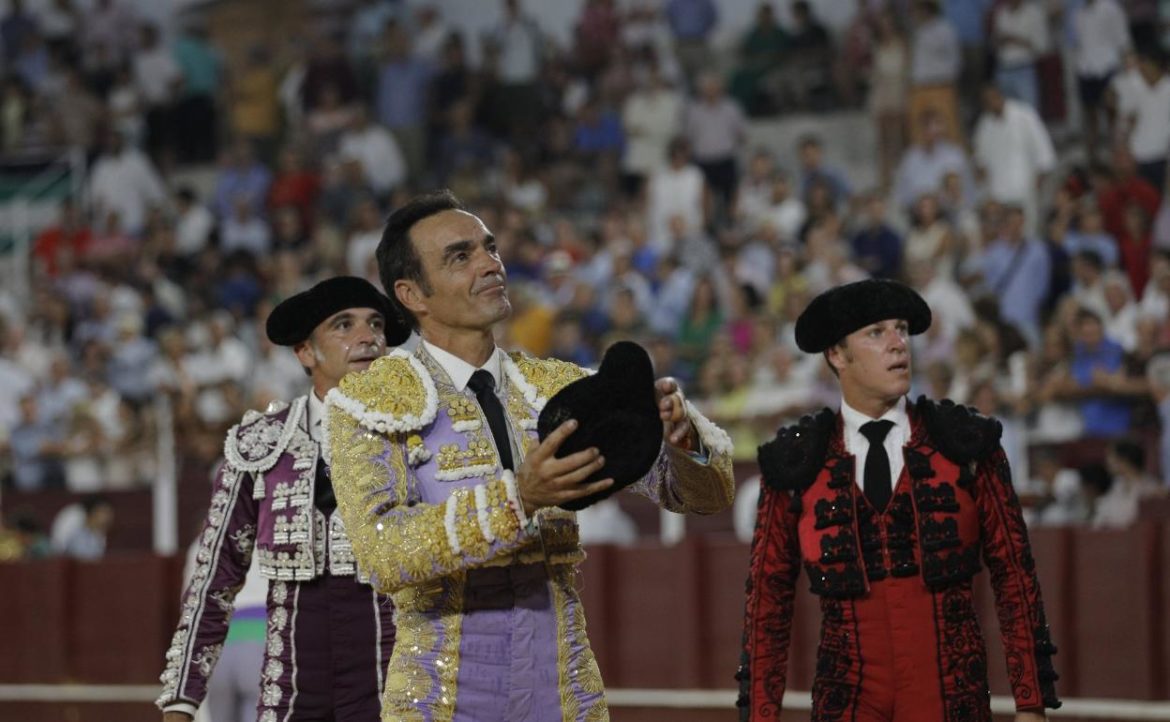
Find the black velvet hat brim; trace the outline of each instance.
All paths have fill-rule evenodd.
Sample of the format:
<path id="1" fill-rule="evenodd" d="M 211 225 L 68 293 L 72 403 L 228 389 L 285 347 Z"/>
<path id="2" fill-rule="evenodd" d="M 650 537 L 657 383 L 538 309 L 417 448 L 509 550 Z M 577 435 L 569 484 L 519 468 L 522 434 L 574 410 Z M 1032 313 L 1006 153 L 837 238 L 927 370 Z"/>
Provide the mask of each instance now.
<path id="1" fill-rule="evenodd" d="M 606 463 L 601 469 L 582 482 L 586 484 L 613 477 L 614 483 L 603 491 L 560 505 L 564 509 L 575 511 L 585 508 L 640 480 L 650 471 L 661 449 L 663 429 L 656 405 L 652 364 L 645 350 L 633 343 L 620 342 L 607 351 L 597 374 L 576 381 L 563 388 L 547 402 L 538 419 L 537 432 L 542 441 L 566 420 L 577 419 L 578 429 L 566 439 L 557 452 L 559 458 L 593 447 L 598 448 Z"/>
<path id="2" fill-rule="evenodd" d="M 920 334 L 930 327 L 932 316 L 930 308 L 917 292 L 901 283 L 883 279 L 869 279 L 832 288 L 813 299 L 796 322 L 795 336 L 798 347 L 806 353 L 821 353 L 832 347 L 848 335 L 871 324 L 890 319 L 902 319 L 908 322 L 910 335 Z"/>
<path id="3" fill-rule="evenodd" d="M 382 313 L 386 326 L 386 343 L 392 346 L 399 345 L 409 337 L 410 329 L 396 320 L 397 316 L 388 298 L 369 282 L 359 277 L 343 276 L 328 279 L 317 284 L 308 290 L 290 297 L 275 307 L 266 321 L 266 333 L 272 343 L 283 346 L 294 346 L 308 339 L 316 327 L 331 316 L 341 311 L 352 308 L 370 308 Z"/>

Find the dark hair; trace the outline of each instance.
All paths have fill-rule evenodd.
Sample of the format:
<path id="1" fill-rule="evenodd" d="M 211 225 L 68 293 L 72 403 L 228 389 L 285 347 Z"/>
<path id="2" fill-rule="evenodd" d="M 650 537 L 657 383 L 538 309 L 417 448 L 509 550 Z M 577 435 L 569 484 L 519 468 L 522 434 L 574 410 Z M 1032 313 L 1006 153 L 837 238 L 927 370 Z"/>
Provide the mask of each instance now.
<path id="1" fill-rule="evenodd" d="M 1146 461 L 1146 454 L 1144 448 L 1139 444 L 1132 440 L 1126 439 L 1119 439 L 1113 443 L 1111 450 L 1115 456 L 1128 465 L 1139 470 L 1144 469 Z"/>
<path id="2" fill-rule="evenodd" d="M 1075 254 L 1075 258 L 1093 267 L 1099 271 L 1104 270 L 1104 261 L 1101 255 L 1096 250 L 1086 248 L 1079 251 Z"/>
<path id="3" fill-rule="evenodd" d="M 465 210 L 464 205 L 448 190 L 444 189 L 415 197 L 390 215 L 375 253 L 381 283 L 395 310 L 413 329 L 418 330 L 417 318 L 398 300 L 393 287 L 398 280 L 407 279 L 417 282 L 428 295 L 431 291 L 424 274 L 419 255 L 410 238 L 410 230 L 420 221 L 444 211 L 453 210 Z"/>
<path id="4" fill-rule="evenodd" d="M 820 137 L 814 134 L 807 134 L 800 137 L 798 141 L 798 148 L 803 149 L 807 147 L 823 148 L 823 142 Z"/>
<path id="5" fill-rule="evenodd" d="M 1082 306 L 1078 307 L 1074 315 L 1075 322 L 1079 324 L 1085 321 L 1092 321 L 1103 325 L 1103 321 L 1100 315 L 1087 307 Z"/>
<path id="6" fill-rule="evenodd" d="M 1087 487 L 1095 491 L 1098 496 L 1107 493 L 1113 482 L 1109 473 L 1101 463 L 1093 463 L 1078 469 L 1082 487 Z"/>
<path id="7" fill-rule="evenodd" d="M 83 497 L 80 501 L 81 508 L 87 516 L 91 514 L 97 509 L 104 506 L 113 508 L 109 498 L 99 494 L 94 494 Z"/>

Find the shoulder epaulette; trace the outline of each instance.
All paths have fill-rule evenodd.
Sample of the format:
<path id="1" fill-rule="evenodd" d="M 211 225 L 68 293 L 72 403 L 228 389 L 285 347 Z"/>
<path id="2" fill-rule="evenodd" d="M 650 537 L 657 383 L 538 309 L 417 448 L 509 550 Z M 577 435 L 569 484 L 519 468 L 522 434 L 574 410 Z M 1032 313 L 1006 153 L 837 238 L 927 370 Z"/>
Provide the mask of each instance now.
<path id="1" fill-rule="evenodd" d="M 997 419 L 980 414 L 974 408 L 958 404 L 946 399 L 937 402 L 920 395 L 915 407 L 933 443 L 940 453 L 953 462 L 962 465 L 985 458 L 995 450 L 1002 434 L 1002 425 Z"/>
<path id="2" fill-rule="evenodd" d="M 594 372 L 569 362 L 553 359 L 539 359 L 520 352 L 507 354 L 503 361 L 504 371 L 510 382 L 516 384 L 529 404 L 538 411 L 542 410 L 548 399 L 572 382 L 589 375 Z"/>
<path id="3" fill-rule="evenodd" d="M 281 401 L 273 401 L 263 413 L 253 410 L 246 412 L 241 422 L 230 429 L 225 439 L 224 456 L 228 463 L 240 471 L 254 473 L 266 471 L 272 467 L 287 447 L 296 429 L 307 402 L 307 395 L 295 399 L 291 404 Z"/>
<path id="4" fill-rule="evenodd" d="M 372 431 L 389 434 L 417 431 L 430 424 L 436 417 L 438 405 L 438 394 L 432 378 L 420 361 L 405 350 L 397 349 L 390 354 L 375 360 L 366 370 L 345 376 L 338 387 L 330 391 L 325 398 L 327 406 L 337 406 L 354 417 L 362 426 Z"/>
<path id="5" fill-rule="evenodd" d="M 758 461 L 763 481 L 767 486 L 781 491 L 801 492 L 814 482 L 824 463 L 829 441 L 836 423 L 836 413 L 826 407 L 819 412 L 802 417 L 798 423 L 780 428 L 774 439 L 760 446 L 758 450 Z"/>

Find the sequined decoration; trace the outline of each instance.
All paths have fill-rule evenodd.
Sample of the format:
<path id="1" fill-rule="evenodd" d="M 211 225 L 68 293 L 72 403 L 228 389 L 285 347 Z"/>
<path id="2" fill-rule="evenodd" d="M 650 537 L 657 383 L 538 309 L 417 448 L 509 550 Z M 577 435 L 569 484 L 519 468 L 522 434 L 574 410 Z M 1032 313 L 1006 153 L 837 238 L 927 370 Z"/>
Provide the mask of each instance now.
<path id="1" fill-rule="evenodd" d="M 424 380 L 407 358 L 400 356 L 387 356 L 375 360 L 365 373 L 348 374 L 340 384 L 341 393 L 363 404 L 368 411 L 403 419 L 411 417 L 423 417 L 427 410 L 428 390 Z"/>
<path id="2" fill-rule="evenodd" d="M 582 720 L 609 720 L 604 697 L 604 687 L 598 666 L 585 633 L 585 620 L 583 608 L 573 585 L 576 569 L 571 566 L 559 565 L 553 569 L 549 583 L 552 605 L 556 615 L 559 690 L 563 717 L 566 721 L 578 722 Z"/>

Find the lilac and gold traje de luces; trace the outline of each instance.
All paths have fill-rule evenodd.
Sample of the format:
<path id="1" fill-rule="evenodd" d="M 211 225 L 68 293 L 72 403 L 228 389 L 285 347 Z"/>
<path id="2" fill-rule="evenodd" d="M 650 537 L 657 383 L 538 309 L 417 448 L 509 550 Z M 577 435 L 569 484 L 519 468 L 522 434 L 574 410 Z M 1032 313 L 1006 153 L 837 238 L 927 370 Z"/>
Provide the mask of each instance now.
<path id="1" fill-rule="evenodd" d="M 552 508 L 538 510 L 533 521 L 526 518 L 512 473 L 503 469 L 488 424 L 472 392 L 458 390 L 422 345 L 412 353 L 399 349 L 361 373 L 350 375 L 327 398 L 327 436 L 336 496 L 359 568 L 379 591 L 392 595 L 396 612 L 397 642 L 385 675 L 382 720 L 568 721 L 609 719 L 601 676 L 586 635 L 584 611 L 574 585 L 577 564 L 584 558 L 574 513 Z M 649 475 L 630 488 L 673 512 L 714 513 L 732 502 L 731 443 L 726 434 L 688 405 L 688 412 L 701 437 L 706 459 L 665 445 Z M 536 420 L 545 402 L 559 389 L 589 372 L 572 364 L 513 354 L 504 357 L 500 392 L 519 460 L 537 446 Z"/>

